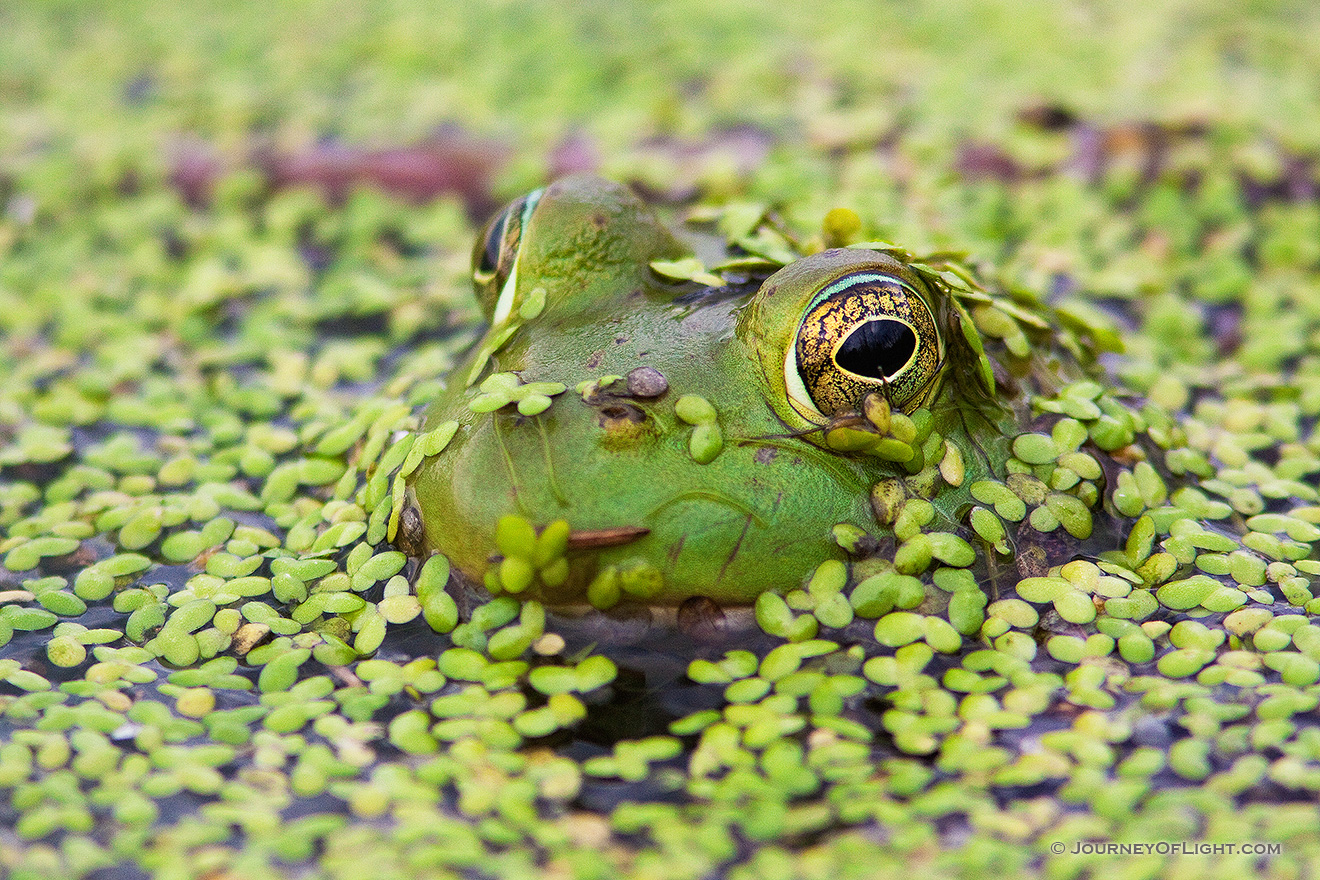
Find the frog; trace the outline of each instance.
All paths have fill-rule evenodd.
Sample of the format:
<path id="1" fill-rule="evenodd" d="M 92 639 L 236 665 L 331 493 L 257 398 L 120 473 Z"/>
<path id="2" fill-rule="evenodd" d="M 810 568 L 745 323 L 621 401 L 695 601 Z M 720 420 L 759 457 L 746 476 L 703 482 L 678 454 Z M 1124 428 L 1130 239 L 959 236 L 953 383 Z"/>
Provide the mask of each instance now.
<path id="1" fill-rule="evenodd" d="M 443 554 L 467 583 L 550 606 L 743 607 L 802 588 L 822 566 L 919 576 L 944 566 L 984 581 L 996 570 L 1046 565 L 1092 536 L 1092 513 L 1100 515 L 1105 467 L 1079 447 L 1089 441 L 1085 422 L 1066 415 L 1067 393 L 1084 404 L 1105 340 L 1082 320 L 978 281 L 964 264 L 946 254 L 920 257 L 886 242 L 798 241 L 766 212 L 732 244 L 697 224 L 670 224 L 628 187 L 593 175 L 573 175 L 518 198 L 493 217 L 474 243 L 471 279 L 488 327 L 429 407 L 416 437 L 425 455 L 407 477 L 398 542 L 413 555 Z M 1048 550 L 1051 531 L 1065 546 Z"/>

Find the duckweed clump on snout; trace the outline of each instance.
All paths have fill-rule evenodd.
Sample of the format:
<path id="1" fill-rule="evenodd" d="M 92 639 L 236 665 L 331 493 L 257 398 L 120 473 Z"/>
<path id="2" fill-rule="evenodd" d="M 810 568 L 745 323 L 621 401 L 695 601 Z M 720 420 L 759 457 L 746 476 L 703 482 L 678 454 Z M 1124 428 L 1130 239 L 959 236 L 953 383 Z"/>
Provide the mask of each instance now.
<path id="1" fill-rule="evenodd" d="M 55 6 L 10 14 L 0 32 L 0 398 L 0 864 L 12 878 L 255 876 L 872 877 L 916 870 L 943 875 L 1303 876 L 1314 862 L 1320 686 L 1320 365 L 1315 182 L 1299 157 L 1316 150 L 1313 87 L 1286 74 L 1318 59 L 1304 20 L 1180 24 L 1180 53 L 1148 35 L 1169 25 L 1159 4 L 1052 11 L 980 16 L 986 39 L 970 38 L 962 18 L 928 8 L 885 20 L 899 65 L 874 64 L 873 31 L 853 9 L 593 6 L 590 29 L 568 8 L 393 10 L 374 18 L 250 9 L 237 17 L 125 2 L 92 12 Z M 408 474 L 452 440 L 457 424 L 419 434 L 419 417 L 474 334 L 464 281 L 482 188 L 511 193 L 539 180 L 553 145 L 564 168 L 593 155 L 738 244 L 739 260 L 654 267 L 707 286 L 805 250 L 884 238 L 921 252 L 960 249 L 994 293 L 966 306 L 967 338 L 1017 358 L 1047 331 L 1031 321 L 1047 303 L 1073 338 L 1122 337 L 1095 378 L 1044 385 L 990 477 L 913 414 L 850 434 L 904 474 L 869 491 L 889 544 L 846 524 L 834 532 L 847 557 L 804 573 L 799 588 L 755 604 L 757 626 L 713 644 L 616 614 L 605 631 L 518 597 L 531 582 L 554 583 L 569 545 L 566 524 L 509 521 L 488 593 L 453 588 L 446 558 L 409 559 L 399 547 Z M 247 162 L 255 144 L 414 142 L 442 120 L 493 132 L 496 111 L 518 121 L 510 165 L 468 194 L 409 204 L 362 186 L 331 195 L 271 186 Z M 1089 51 L 1088 63 L 1053 67 L 1055 93 L 1083 102 L 1010 116 L 1040 98 L 1041 73 L 987 48 L 1026 41 Z M 567 391 L 502 374 L 473 404 L 548 420 Z M 681 403 L 692 458 L 714 462 L 739 443 L 699 401 Z M 616 569 L 590 584 L 593 605 L 636 609 L 655 585 L 651 571 Z M 919 475 L 966 495 L 955 523 L 910 488 Z M 1150 90 L 1102 105 L 1114 70 L 1152 70 Z M 1080 842 L 1184 846 L 1130 856 L 1079 853 Z M 593 42 L 575 64 L 547 64 L 574 34 Z M 1231 82 L 1205 66 L 1232 45 Z"/>

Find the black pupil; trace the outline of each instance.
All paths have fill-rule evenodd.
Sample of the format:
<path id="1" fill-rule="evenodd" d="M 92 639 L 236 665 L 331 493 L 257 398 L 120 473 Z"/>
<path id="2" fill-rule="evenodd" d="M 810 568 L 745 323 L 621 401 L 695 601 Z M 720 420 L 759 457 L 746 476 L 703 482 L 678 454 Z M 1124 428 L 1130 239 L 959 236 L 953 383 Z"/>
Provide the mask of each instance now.
<path id="1" fill-rule="evenodd" d="M 836 362 L 840 368 L 857 375 L 881 380 L 890 378 L 907 364 L 916 349 L 917 339 L 911 327 L 900 321 L 889 319 L 867 321 L 854 329 L 844 341 L 835 355 Z"/>

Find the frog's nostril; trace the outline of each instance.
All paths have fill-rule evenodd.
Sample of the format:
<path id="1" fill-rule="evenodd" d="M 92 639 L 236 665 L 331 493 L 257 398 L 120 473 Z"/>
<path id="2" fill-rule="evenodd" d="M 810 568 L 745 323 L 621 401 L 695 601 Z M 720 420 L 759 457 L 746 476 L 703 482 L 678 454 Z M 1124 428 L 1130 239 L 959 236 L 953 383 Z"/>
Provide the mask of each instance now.
<path id="1" fill-rule="evenodd" d="M 917 339 L 913 330 L 907 323 L 892 319 L 883 318 L 866 321 L 855 328 L 844 340 L 835 353 L 835 360 L 840 368 L 857 375 L 879 380 L 892 378 L 910 362 L 916 350 Z"/>
<path id="2" fill-rule="evenodd" d="M 646 419 L 646 414 L 639 408 L 630 404 L 622 403 L 616 403 L 603 406 L 599 408 L 600 416 L 600 425 L 607 428 L 614 424 L 626 423 L 633 424 L 640 423 Z"/>
<path id="3" fill-rule="evenodd" d="M 600 440 L 604 447 L 610 449 L 619 449 L 630 448 L 641 442 L 653 438 L 656 434 L 656 426 L 642 409 L 632 404 L 623 402 L 611 402 L 597 407 L 598 423 L 603 432 L 600 436 Z"/>

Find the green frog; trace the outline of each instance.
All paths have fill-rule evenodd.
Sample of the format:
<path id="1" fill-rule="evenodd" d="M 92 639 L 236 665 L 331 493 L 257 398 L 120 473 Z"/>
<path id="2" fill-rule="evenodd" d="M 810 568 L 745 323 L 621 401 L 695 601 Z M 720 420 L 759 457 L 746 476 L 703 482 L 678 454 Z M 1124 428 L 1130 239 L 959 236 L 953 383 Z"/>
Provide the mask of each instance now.
<path id="1" fill-rule="evenodd" d="M 710 600 L 720 607 L 748 605 L 765 593 L 789 594 L 821 569 L 851 564 L 911 577 L 949 567 L 981 579 L 1021 557 L 1026 535 L 1088 538 L 1103 486 L 1102 468 L 1086 451 L 1088 422 L 1048 403 L 1074 400 L 1095 408 L 1086 373 L 1103 345 L 1081 320 L 1061 317 L 1038 302 L 987 290 L 950 258 L 917 258 L 883 242 L 841 247 L 838 233 L 799 243 L 761 212 L 728 240 L 689 226 L 672 230 L 628 188 L 593 176 L 572 176 L 516 200 L 492 220 L 474 247 L 472 280 L 489 328 L 430 408 L 417 442 L 428 454 L 408 479 L 401 543 L 416 553 L 442 552 L 461 574 L 491 590 L 561 606 L 586 603 L 602 609 L 629 602 L 655 607 Z"/>

